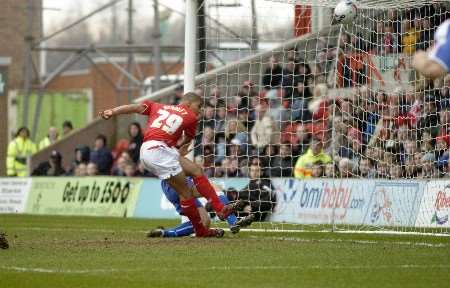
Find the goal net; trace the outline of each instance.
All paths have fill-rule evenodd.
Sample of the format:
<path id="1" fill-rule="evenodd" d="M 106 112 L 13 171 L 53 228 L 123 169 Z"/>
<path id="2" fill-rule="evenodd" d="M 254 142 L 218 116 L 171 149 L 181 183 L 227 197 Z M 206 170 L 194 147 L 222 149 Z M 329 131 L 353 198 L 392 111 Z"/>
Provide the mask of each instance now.
<path id="1" fill-rule="evenodd" d="M 207 0 L 198 9 L 198 70 L 201 75 L 196 82 L 197 92 L 205 97 L 204 114 L 195 144 L 194 158 L 231 199 L 241 198 L 248 201 L 241 214 L 254 213 L 259 221 L 253 227 L 272 229 L 325 229 L 359 231 L 393 231 L 431 233 L 448 233 L 450 208 L 449 146 L 450 142 L 450 76 L 431 82 L 420 78 L 411 67 L 411 59 L 415 51 L 428 49 L 433 44 L 434 30 L 450 15 L 448 1 L 354 1 L 358 8 L 358 16 L 350 25 L 331 25 L 331 19 L 336 1 L 269 1 Z"/>

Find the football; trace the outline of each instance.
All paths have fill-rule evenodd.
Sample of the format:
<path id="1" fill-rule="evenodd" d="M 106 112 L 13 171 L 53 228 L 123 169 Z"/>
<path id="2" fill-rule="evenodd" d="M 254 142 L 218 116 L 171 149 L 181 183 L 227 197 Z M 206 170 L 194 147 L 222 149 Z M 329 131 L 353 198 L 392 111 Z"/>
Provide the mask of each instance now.
<path id="1" fill-rule="evenodd" d="M 352 22 L 356 17 L 357 13 L 357 6 L 352 2 L 354 1 L 343 0 L 345 1 L 341 1 L 335 6 L 332 22 L 332 24 L 348 24 Z"/>

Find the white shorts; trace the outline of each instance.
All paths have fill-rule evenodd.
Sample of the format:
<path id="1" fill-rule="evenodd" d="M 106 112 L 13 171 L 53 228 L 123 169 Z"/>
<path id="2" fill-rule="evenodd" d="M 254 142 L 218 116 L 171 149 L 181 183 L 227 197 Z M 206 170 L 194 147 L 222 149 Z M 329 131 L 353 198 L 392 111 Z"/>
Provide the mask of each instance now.
<path id="1" fill-rule="evenodd" d="M 164 142 L 151 140 L 143 143 L 140 150 L 140 160 L 143 164 L 146 169 L 155 175 L 160 179 L 164 180 L 176 175 L 182 172 L 182 168 L 179 161 L 180 156 L 177 149 L 168 146 Z"/>

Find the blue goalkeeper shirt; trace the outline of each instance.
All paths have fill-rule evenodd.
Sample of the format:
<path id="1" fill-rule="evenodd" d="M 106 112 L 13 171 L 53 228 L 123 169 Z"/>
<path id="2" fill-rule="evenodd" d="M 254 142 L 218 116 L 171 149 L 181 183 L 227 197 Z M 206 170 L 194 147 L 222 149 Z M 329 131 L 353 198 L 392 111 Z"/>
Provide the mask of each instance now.
<path id="1" fill-rule="evenodd" d="M 429 57 L 438 63 L 448 72 L 450 71 L 450 19 L 442 23 L 437 29 L 435 33 L 435 43 L 429 54 Z"/>

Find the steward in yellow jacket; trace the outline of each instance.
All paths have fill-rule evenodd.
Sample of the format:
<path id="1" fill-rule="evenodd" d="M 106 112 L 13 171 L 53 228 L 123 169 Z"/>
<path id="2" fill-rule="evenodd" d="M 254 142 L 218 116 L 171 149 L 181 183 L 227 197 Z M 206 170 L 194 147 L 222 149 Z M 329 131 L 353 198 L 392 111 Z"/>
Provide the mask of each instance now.
<path id="1" fill-rule="evenodd" d="M 307 178 L 311 178 L 312 174 L 312 166 L 317 163 L 326 164 L 331 163 L 332 161 L 331 157 L 322 150 L 323 146 L 323 143 L 313 138 L 311 142 L 311 146 L 306 153 L 301 156 L 297 161 L 295 166 L 294 177 L 302 179 Z"/>
<path id="2" fill-rule="evenodd" d="M 11 176 L 26 177 L 28 174 L 27 157 L 37 152 L 36 145 L 29 139 L 30 133 L 27 127 L 23 127 L 18 130 L 15 138 L 10 142 L 8 146 L 6 163 L 7 169 L 7 176 Z"/>
<path id="3" fill-rule="evenodd" d="M 39 150 L 42 150 L 59 140 L 59 137 L 57 128 L 53 127 L 50 127 L 48 133 L 47 137 L 46 137 L 41 141 L 39 143 Z"/>

